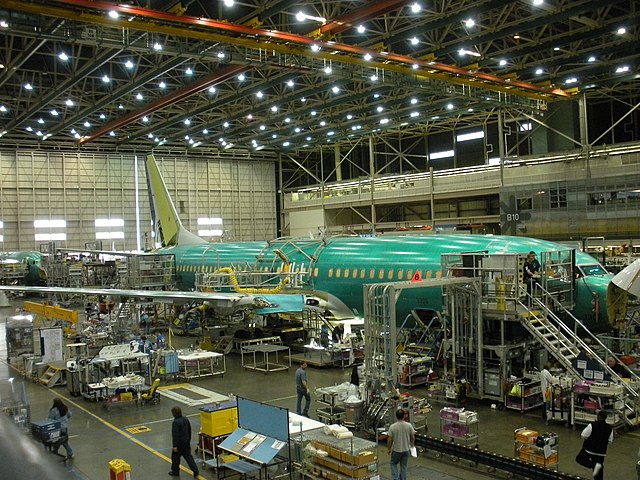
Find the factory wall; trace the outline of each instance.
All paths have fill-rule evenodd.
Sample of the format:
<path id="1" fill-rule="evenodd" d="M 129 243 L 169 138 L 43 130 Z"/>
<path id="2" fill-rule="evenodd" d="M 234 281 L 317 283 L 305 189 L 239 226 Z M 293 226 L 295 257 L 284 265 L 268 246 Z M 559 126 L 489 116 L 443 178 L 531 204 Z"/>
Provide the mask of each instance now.
<path id="1" fill-rule="evenodd" d="M 136 248 L 139 234 L 142 248 L 151 246 L 151 217 L 147 193 L 144 155 L 18 150 L 0 150 L 0 219 L 3 223 L 1 250 L 37 250 L 47 241 L 35 241 L 35 234 L 66 234 L 66 241 L 56 240 L 56 247 L 81 248 L 88 242 L 96 242 L 96 231 L 124 230 L 124 239 L 102 240 L 104 249 L 132 250 Z M 163 155 L 156 157 L 184 226 L 197 234 L 199 217 L 221 217 L 224 225 L 199 228 L 223 228 L 225 238 L 237 240 L 258 240 L 274 238 L 276 221 L 275 192 L 275 165 L 267 162 L 252 162 L 207 156 Z M 35 228 L 34 220 L 67 220 L 66 228 Z M 124 219 L 124 227 L 96 227 L 95 219 Z"/>

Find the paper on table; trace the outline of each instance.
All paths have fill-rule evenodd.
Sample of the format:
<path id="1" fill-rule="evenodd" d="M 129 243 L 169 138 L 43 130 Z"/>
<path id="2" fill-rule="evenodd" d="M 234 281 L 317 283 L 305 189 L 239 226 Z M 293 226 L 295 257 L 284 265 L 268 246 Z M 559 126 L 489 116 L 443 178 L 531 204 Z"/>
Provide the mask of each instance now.
<path id="1" fill-rule="evenodd" d="M 417 450 L 415 446 L 411 447 L 410 448 L 410 453 L 412 457 L 417 457 Z"/>

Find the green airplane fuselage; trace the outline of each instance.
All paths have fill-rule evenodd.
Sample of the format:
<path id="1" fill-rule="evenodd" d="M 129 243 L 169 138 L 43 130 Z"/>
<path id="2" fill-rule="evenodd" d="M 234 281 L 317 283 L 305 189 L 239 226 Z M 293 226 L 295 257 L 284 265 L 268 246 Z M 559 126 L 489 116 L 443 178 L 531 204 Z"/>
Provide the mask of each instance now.
<path id="1" fill-rule="evenodd" d="M 568 250 L 566 246 L 552 242 L 525 237 L 472 235 L 420 235 L 365 237 L 338 236 L 322 240 L 277 240 L 270 242 L 241 242 L 180 246 L 160 249 L 160 252 L 175 254 L 179 288 L 193 289 L 196 272 L 213 272 L 219 268 L 232 265 L 248 264 L 261 269 L 281 262 L 276 258 L 275 249 L 283 252 L 292 264 L 309 272 L 307 278 L 308 288 L 333 294 L 360 316 L 363 311 L 363 284 L 409 280 L 417 269 L 425 279 L 441 276 L 441 255 L 468 252 L 486 252 L 490 254 L 525 254 L 530 251 L 543 252 Z M 594 331 L 605 331 L 609 329 L 605 303 L 607 287 L 613 275 L 605 272 L 594 258 L 582 252 L 575 252 L 575 263 L 581 274 L 576 284 L 574 315 L 588 325 Z M 397 318 L 403 318 L 413 309 L 432 309 L 438 311 L 442 309 L 442 297 L 438 289 L 421 289 L 402 293 L 397 305 Z"/>

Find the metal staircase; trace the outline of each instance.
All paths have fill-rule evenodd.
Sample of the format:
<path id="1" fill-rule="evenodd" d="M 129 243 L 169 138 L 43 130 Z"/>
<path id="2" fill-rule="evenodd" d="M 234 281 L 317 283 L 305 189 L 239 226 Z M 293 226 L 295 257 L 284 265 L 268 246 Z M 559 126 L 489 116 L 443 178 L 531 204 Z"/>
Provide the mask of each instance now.
<path id="1" fill-rule="evenodd" d="M 526 310 L 521 316 L 521 323 L 562 365 L 570 375 L 577 379 L 583 380 L 582 374 L 575 367 L 573 362 L 580 353 L 584 353 L 600 366 L 603 371 L 607 372 L 612 380 L 622 385 L 624 389 L 623 401 L 624 407 L 622 412 L 625 422 L 631 426 L 640 426 L 640 415 L 638 415 L 640 404 L 640 392 L 631 385 L 640 385 L 640 377 L 630 370 L 631 382 L 626 381 L 608 365 L 607 358 L 613 358 L 619 361 L 618 357 L 596 336 L 588 329 L 548 292 L 538 285 L 535 296 L 530 296 L 529 300 L 533 307 L 528 307 L 521 301 L 520 306 Z M 575 328 L 570 328 L 555 312 L 561 312 L 567 318 L 573 321 Z M 590 344 L 585 343 L 585 339 L 589 340 Z"/>

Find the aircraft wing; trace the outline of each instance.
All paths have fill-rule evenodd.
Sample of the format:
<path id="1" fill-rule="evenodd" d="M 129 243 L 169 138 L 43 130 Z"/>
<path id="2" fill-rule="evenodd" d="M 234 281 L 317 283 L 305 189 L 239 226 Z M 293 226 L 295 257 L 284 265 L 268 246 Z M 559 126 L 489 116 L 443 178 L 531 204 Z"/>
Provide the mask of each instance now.
<path id="1" fill-rule="evenodd" d="M 213 307 L 222 313 L 230 313 L 246 308 L 255 308 L 258 313 L 291 313 L 303 311 L 306 306 L 305 295 L 299 294 L 244 294 L 221 292 L 201 292 L 111 289 L 91 288 L 45 287 L 12 286 L 0 286 L 0 291 L 8 291 L 44 294 L 56 294 L 92 296 L 134 298 L 150 300 L 160 303 L 173 303 L 178 304 L 190 302 L 207 302 Z"/>

